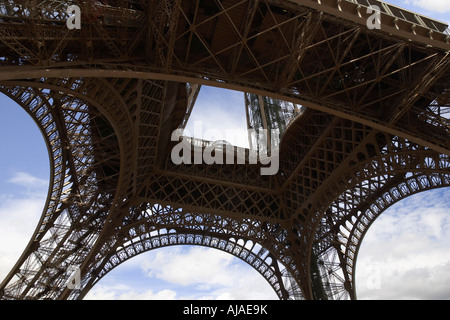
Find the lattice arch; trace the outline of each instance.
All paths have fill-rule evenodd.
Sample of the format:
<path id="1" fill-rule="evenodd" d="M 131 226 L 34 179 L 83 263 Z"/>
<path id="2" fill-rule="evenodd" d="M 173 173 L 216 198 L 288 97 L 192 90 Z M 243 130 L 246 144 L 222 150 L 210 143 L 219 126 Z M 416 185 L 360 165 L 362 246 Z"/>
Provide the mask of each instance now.
<path id="1" fill-rule="evenodd" d="M 121 228 L 138 221 L 129 209 L 150 202 L 181 207 L 190 212 L 203 212 L 240 221 L 238 228 L 251 219 L 254 233 L 233 230 L 245 239 L 264 244 L 291 273 L 307 299 L 314 298 L 312 282 L 320 280 L 320 264 L 315 268 L 310 261 L 315 248 L 331 243 L 329 237 L 319 242 L 326 227 L 327 210 L 333 210 L 333 203 L 348 190 L 362 190 L 375 197 L 382 189 L 400 182 L 407 172 L 428 175 L 449 173 L 449 120 L 444 115 L 449 111 L 450 57 L 449 36 L 443 32 L 448 26 L 420 15 L 406 20 L 427 21 L 433 28 L 402 20 L 403 10 L 383 4 L 382 30 L 369 30 L 361 1 L 226 0 L 222 1 L 140 0 L 108 1 L 108 5 L 94 5 L 90 2 L 74 0 L 69 2 L 83 6 L 83 30 L 67 30 L 65 5 L 59 0 L 38 1 L 16 0 L 1 3 L 0 64 L 5 67 L 0 74 L 0 88 L 34 114 L 49 146 L 53 170 L 48 202 L 40 225 L 21 261 L 1 285 L 0 298 L 66 299 L 70 293 L 64 286 L 69 277 L 65 269 L 69 266 L 82 264 L 85 286 L 95 279 L 105 256 L 127 241 Z M 253 179 L 258 168 L 231 166 L 224 170 L 215 166 L 204 168 L 174 168 L 162 159 L 168 159 L 168 136 L 186 114 L 185 82 L 231 89 L 291 102 L 308 108 L 283 137 L 287 152 L 281 152 L 279 175 L 265 179 Z M 349 210 L 364 198 L 362 194 L 344 203 Z M 345 292 L 352 292 L 351 280 L 343 281 Z M 58 101 L 69 102 L 64 108 L 53 108 Z"/>
<path id="2" fill-rule="evenodd" d="M 56 286 L 60 286 L 71 275 L 67 273 L 68 266 L 84 258 L 84 252 L 93 246 L 102 227 L 115 197 L 121 163 L 118 136 L 105 117 L 104 113 L 100 113 L 95 102 L 77 92 L 82 90 L 89 81 L 60 79 L 44 79 L 46 83 L 30 81 L 22 81 L 3 83 L 0 90 L 27 111 L 38 126 L 42 133 L 49 152 L 50 168 L 50 176 L 49 190 L 43 213 L 36 229 L 22 256 L 1 284 L 6 286 L 2 293 L 6 297 L 25 297 L 29 296 L 55 298 L 57 293 L 52 291 Z M 96 156 L 98 150 L 117 155 L 103 159 Z M 51 296 L 46 295 L 51 292 Z"/>
<path id="3" fill-rule="evenodd" d="M 263 248 L 254 243 L 250 240 L 243 245 L 239 244 L 241 239 L 237 241 L 229 240 L 223 240 L 217 237 L 209 236 L 205 236 L 197 234 L 181 233 L 174 232 L 174 229 L 168 231 L 164 228 L 154 232 L 158 235 L 148 237 L 145 239 L 139 239 L 139 241 L 120 248 L 109 260 L 107 264 L 96 279 L 94 285 L 109 272 L 122 263 L 139 254 L 158 248 L 181 245 L 193 245 L 206 247 L 220 250 L 229 253 L 247 263 L 262 275 L 270 285 L 280 299 L 303 299 L 303 295 L 295 281 L 286 269 L 281 270 L 281 280 L 279 277 L 280 273 L 275 273 L 275 265 L 276 261 L 271 261 L 272 257 L 269 253 L 265 253 Z M 80 296 L 76 298 L 81 298 L 84 296 Z"/>
<path id="4" fill-rule="evenodd" d="M 351 222 L 352 226 L 350 232 L 340 229 L 341 241 L 341 247 L 346 249 L 344 254 L 346 267 L 348 274 L 352 276 L 353 290 L 352 294 L 356 299 L 356 265 L 358 253 L 364 238 L 367 232 L 377 218 L 390 207 L 396 203 L 405 199 L 415 194 L 439 188 L 450 187 L 450 174 L 437 174 L 428 175 L 420 174 L 411 174 L 407 180 L 401 182 L 385 191 L 380 192 L 380 194 L 366 210 L 362 211 L 357 211 L 357 214 L 352 216 Z"/>
<path id="5" fill-rule="evenodd" d="M 304 262 L 299 258 L 292 263 L 302 266 L 302 270 L 295 274 L 304 288 L 305 296 L 318 299 L 327 298 L 352 298 L 352 280 L 346 271 L 337 276 L 338 280 L 324 287 L 321 277 L 322 269 L 326 268 L 326 261 L 319 261 L 316 256 L 322 254 L 333 244 L 333 229 L 339 222 L 341 218 L 357 207 L 371 204 L 372 198 L 389 186 L 404 180 L 407 173 L 430 175 L 436 174 L 449 175 L 450 163 L 448 156 L 418 145 L 406 139 L 366 128 L 361 136 L 360 142 L 343 160 L 338 170 L 317 183 L 317 187 L 305 201 L 297 202 L 295 214 L 291 216 L 292 227 L 287 238 L 289 242 L 298 246 L 295 250 L 296 257 L 305 257 Z M 344 267 L 344 264 L 330 266 L 327 272 L 331 274 Z M 316 168 L 324 161 L 318 158 Z M 356 137 L 355 133 L 350 130 L 350 137 Z"/>
<path id="6" fill-rule="evenodd" d="M 304 299 L 300 288 L 290 273 L 279 259 L 258 240 L 261 236 L 255 226 L 251 226 L 252 221 L 243 222 L 214 215 L 206 214 L 187 213 L 180 209 L 175 209 L 169 206 L 145 204 L 145 210 L 135 208 L 134 216 L 137 219 L 122 227 L 120 233 L 122 241 L 116 244 L 114 248 L 97 257 L 95 270 L 94 274 L 87 275 L 81 282 L 82 288 L 72 291 L 70 299 L 82 299 L 92 287 L 97 283 L 109 272 L 124 262 L 139 254 L 159 248 L 178 245 L 197 245 L 217 249 L 229 253 L 245 262 L 261 274 L 271 286 L 280 299 Z"/>
<path id="7" fill-rule="evenodd" d="M 424 173 L 420 171 L 398 174 L 388 174 L 376 176 L 355 185 L 347 190 L 338 197 L 327 210 L 323 216 L 315 236 L 315 244 L 312 250 L 312 255 L 318 260 L 317 264 L 311 265 L 311 272 L 317 272 L 317 284 L 322 283 L 327 295 L 332 297 L 356 299 L 355 275 L 357 255 L 365 234 L 376 219 L 387 209 L 394 204 L 414 194 L 438 188 L 450 187 L 450 174 L 447 168 L 438 165 L 434 173 Z M 370 184 L 377 185 L 375 190 L 370 191 Z M 445 163 L 448 165 L 448 161 L 442 160 L 441 165 Z"/>

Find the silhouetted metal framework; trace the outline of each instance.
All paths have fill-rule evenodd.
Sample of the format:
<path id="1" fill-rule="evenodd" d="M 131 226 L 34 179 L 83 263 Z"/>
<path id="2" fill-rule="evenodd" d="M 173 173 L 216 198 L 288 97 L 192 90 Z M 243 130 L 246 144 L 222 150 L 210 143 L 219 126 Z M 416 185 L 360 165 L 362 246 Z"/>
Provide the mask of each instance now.
<path id="1" fill-rule="evenodd" d="M 22 1 L 0 1 L 0 89 L 30 113 L 42 132 L 50 155 L 51 177 L 46 206 L 36 230 L 16 265 L 0 285 L 1 299 L 81 299 L 111 269 L 140 253 L 164 246 L 187 244 L 207 246 L 229 252 L 251 265 L 267 280 L 281 299 L 355 299 L 355 264 L 359 246 L 370 224 L 390 205 L 415 193 L 450 185 L 450 148 L 448 111 L 450 106 L 450 40 L 444 23 L 374 0 L 154 0 L 66 1 L 26 0 Z M 248 126 L 282 127 L 278 174 L 266 176 L 260 174 L 261 164 L 174 164 L 169 156 L 176 142 L 171 140 L 171 132 L 186 125 L 201 84 L 245 92 Z M 66 28 L 67 5 L 78 4 L 82 13 L 82 30 Z M 368 29 L 368 6 L 380 5 L 381 29 Z M 67 286 L 76 269 L 81 271 L 81 286 Z M 204 148 L 208 144 L 194 139 L 190 143 Z"/>
<path id="2" fill-rule="evenodd" d="M 279 146 L 279 143 L 290 122 L 292 121 L 304 111 L 303 107 L 298 105 L 277 99 L 254 94 L 246 93 L 245 98 L 247 124 L 249 139 L 249 149 L 253 149 L 259 152 L 265 152 L 272 147 L 276 150 Z M 271 146 L 272 140 L 276 143 L 276 146 Z"/>

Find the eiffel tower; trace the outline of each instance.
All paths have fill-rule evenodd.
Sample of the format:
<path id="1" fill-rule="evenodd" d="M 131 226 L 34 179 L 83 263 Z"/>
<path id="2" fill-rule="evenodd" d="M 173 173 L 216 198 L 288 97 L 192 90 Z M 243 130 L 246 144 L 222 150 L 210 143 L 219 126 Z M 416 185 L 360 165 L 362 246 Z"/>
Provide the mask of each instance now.
<path id="1" fill-rule="evenodd" d="M 82 299 L 93 286 L 113 268 L 143 252 L 162 247 L 189 244 L 219 249 L 244 260 L 266 279 L 280 299 L 356 299 L 355 266 L 362 239 L 374 220 L 391 205 L 415 193 L 450 185 L 450 56 L 450 40 L 446 24 L 377 0 L 105 0 L 101 1 L 1 0 L 0 5 L 0 90 L 28 112 L 45 136 L 52 167 L 48 197 L 39 224 L 15 266 L 0 285 L 0 299 Z M 201 86 L 211 86 L 244 92 L 248 129 L 277 131 L 272 140 L 277 143 L 278 172 L 271 174 L 260 174 L 268 165 L 251 159 L 252 152 L 269 140 L 257 135 L 256 146 L 242 150 L 232 145 L 212 152 L 237 160 L 232 163 L 175 163 L 171 155 L 175 147 L 182 142 L 202 152 L 216 143 L 181 136 L 174 142 L 172 133 L 185 127 Z"/>

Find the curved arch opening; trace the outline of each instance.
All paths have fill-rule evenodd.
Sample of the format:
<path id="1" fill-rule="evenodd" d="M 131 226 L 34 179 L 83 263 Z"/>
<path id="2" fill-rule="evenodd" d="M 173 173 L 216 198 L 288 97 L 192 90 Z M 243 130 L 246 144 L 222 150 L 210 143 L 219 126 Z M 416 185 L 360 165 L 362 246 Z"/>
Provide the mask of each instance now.
<path id="1" fill-rule="evenodd" d="M 277 295 L 266 279 L 248 264 L 228 253 L 216 249 L 191 245 L 176 245 L 178 246 L 163 247 L 140 254 L 113 269 L 90 290 L 84 299 L 89 300 L 101 299 L 110 300 L 130 299 L 139 300 L 174 299 L 180 300 L 185 299 L 196 300 L 200 299 L 255 300 L 279 300 Z"/>
<path id="2" fill-rule="evenodd" d="M 49 185 L 50 170 L 48 150 L 44 139 L 38 127 L 30 115 L 14 101 L 0 92 L 0 103 L 2 114 L 0 118 L 0 146 L 1 150 L 0 167 L 0 283 L 11 270 L 26 247 L 40 219 L 46 202 Z"/>
<path id="3" fill-rule="evenodd" d="M 450 250 L 450 205 L 447 201 L 450 197 L 450 187 L 422 192 L 408 197 L 393 205 L 377 218 L 367 232 L 360 247 L 356 266 L 356 283 L 357 299 L 384 300 L 428 299 L 439 300 L 450 299 Z"/>

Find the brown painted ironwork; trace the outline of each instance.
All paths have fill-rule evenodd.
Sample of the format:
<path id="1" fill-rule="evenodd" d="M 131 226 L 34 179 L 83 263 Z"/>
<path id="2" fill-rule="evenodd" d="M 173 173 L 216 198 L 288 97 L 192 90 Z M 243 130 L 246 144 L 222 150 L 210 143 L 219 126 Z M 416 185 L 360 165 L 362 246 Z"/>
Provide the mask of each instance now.
<path id="1" fill-rule="evenodd" d="M 450 39 L 444 23 L 384 3 L 364 0 L 144 0 L 75 1 L 27 0 L 0 2 L 0 90 L 22 106 L 38 124 L 47 143 L 52 169 L 48 199 L 38 226 L 22 256 L 0 286 L 1 299 L 81 299 L 110 270 L 139 253 L 165 246 L 189 244 L 221 249 L 242 259 L 263 275 L 281 299 L 355 299 L 355 268 L 358 248 L 370 224 L 390 205 L 414 193 L 450 185 L 450 120 Z M 257 102 L 245 104 L 249 115 L 264 115 L 271 101 L 283 101 L 298 107 L 283 112 L 276 122 L 282 125 L 278 173 L 266 176 L 260 174 L 261 164 L 174 164 L 170 157 L 172 131 L 185 126 L 201 85 L 240 90 Z M 82 13 L 82 29 L 67 29 L 67 5 L 78 4 Z M 367 5 L 380 5 L 381 29 L 367 28 Z M 81 285 L 73 289 L 67 285 L 77 267 L 81 273 Z M 205 149 L 207 142 L 194 140 L 190 142 Z M 257 120 L 248 117 L 249 126 Z"/>

